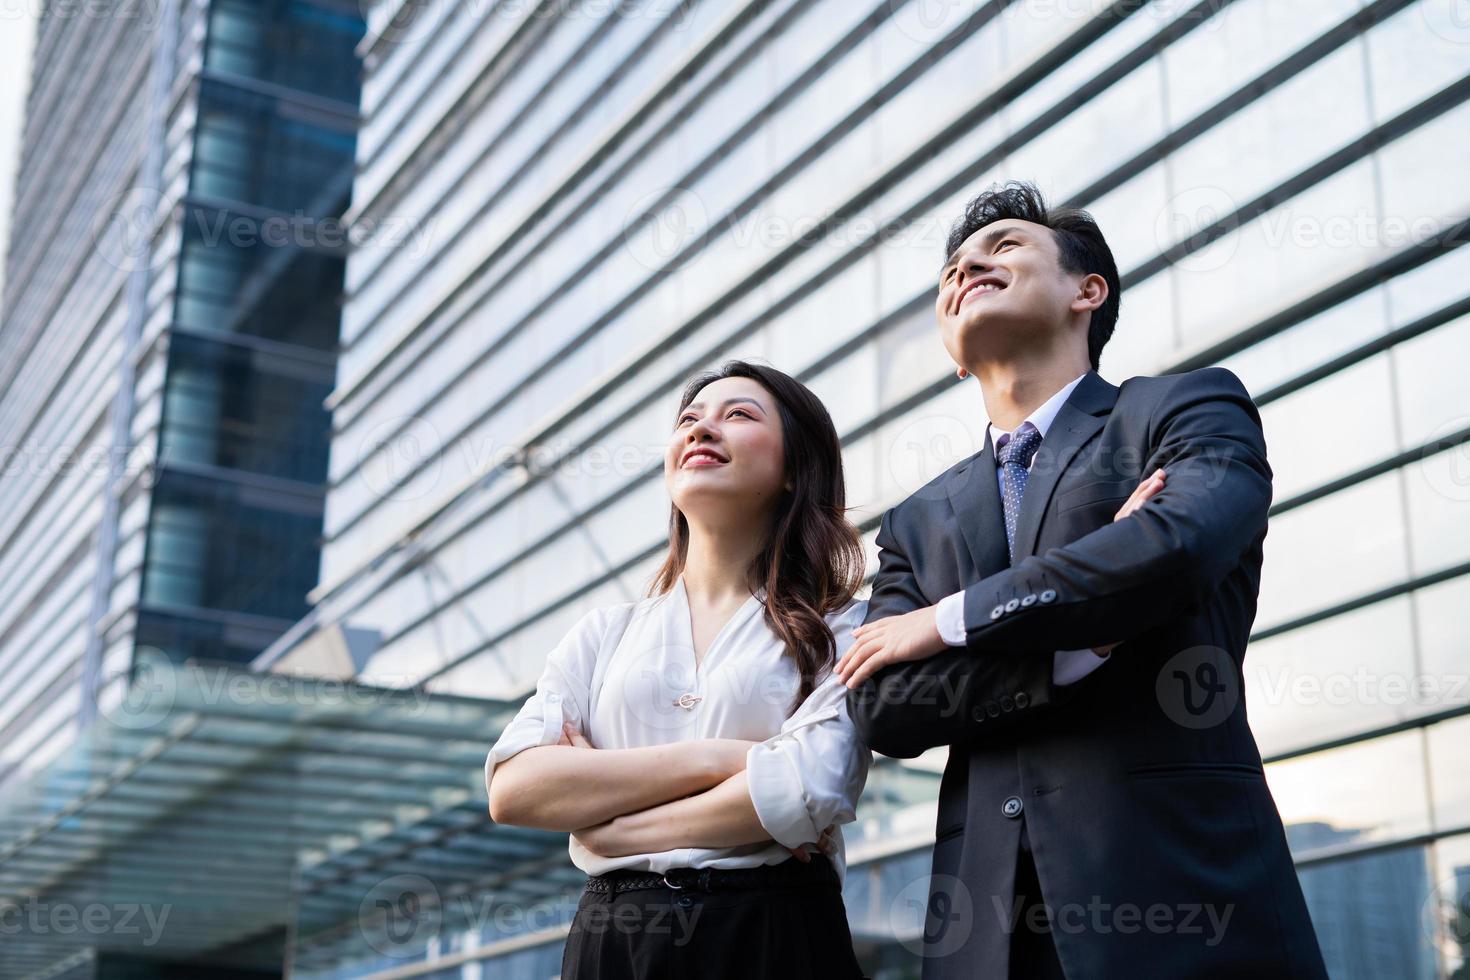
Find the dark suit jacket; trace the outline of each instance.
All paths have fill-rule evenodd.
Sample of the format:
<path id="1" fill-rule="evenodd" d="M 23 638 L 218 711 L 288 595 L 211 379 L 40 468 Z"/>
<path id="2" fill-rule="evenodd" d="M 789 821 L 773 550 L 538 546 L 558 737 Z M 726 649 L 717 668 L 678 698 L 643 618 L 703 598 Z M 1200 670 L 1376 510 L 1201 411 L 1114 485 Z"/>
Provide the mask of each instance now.
<path id="1" fill-rule="evenodd" d="M 1018 518 L 1015 565 L 1009 563 L 992 446 L 957 464 L 884 515 L 877 538 L 880 561 L 866 622 L 926 607 L 963 588 L 968 644 L 921 661 L 889 665 L 848 695 L 851 716 L 873 749 L 902 759 L 941 744 L 951 747 L 940 790 L 923 977 L 1006 977 L 1017 846 L 1024 821 L 1063 969 L 1071 977 L 1325 977 L 1325 969 L 1246 714 L 1240 666 L 1255 613 L 1272 478 L 1257 410 L 1236 375 L 1215 366 L 1168 377 L 1134 377 L 1118 387 L 1090 371 L 1067 398 L 1036 454 Z M 1076 685 L 1052 684 L 1052 652 L 1120 641 L 1109 661 Z M 1112 517 L 1142 478 L 1164 465 L 1166 487 L 1137 513 L 1115 524 Z"/>

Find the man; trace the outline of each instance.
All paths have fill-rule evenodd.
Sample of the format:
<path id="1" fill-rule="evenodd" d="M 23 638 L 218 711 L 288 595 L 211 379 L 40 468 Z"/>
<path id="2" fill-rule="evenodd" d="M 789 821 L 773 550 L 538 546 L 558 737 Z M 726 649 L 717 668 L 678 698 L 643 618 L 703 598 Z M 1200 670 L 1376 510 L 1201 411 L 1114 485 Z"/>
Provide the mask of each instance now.
<path id="1" fill-rule="evenodd" d="M 865 622 L 840 665 L 853 720 L 875 751 L 902 759 L 947 744 L 925 930 L 924 980 L 965 977 L 1325 977 L 1325 969 L 1241 697 L 1241 662 L 1255 612 L 1272 477 L 1256 408 L 1238 379 L 1222 367 L 1108 384 L 1096 370 L 1118 314 L 1120 287 L 1112 254 L 1092 217 L 1075 209 L 1049 210 L 1032 184 L 1009 183 L 972 200 L 951 234 L 935 304 L 943 340 L 962 377 L 976 376 L 991 424 L 983 447 L 884 514 L 877 538 L 880 564 Z"/>

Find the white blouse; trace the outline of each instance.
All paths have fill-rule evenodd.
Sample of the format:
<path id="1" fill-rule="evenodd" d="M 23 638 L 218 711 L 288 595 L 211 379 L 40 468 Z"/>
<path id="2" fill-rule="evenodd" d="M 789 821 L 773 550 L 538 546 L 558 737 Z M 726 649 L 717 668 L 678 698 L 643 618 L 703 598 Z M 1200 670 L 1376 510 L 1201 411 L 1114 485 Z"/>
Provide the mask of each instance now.
<path id="1" fill-rule="evenodd" d="M 748 787 L 760 822 L 774 841 L 726 848 L 686 848 L 609 858 L 597 856 L 571 838 L 568 849 L 574 865 L 590 875 L 621 868 L 662 872 L 675 867 L 736 868 L 775 864 L 792 858 L 786 848 L 814 842 L 828 825 L 851 822 L 871 763 L 871 751 L 861 742 L 846 710 L 846 685 L 834 674 L 827 674 L 789 719 L 786 714 L 801 680 L 796 665 L 763 620 L 763 588 L 734 613 L 709 646 L 696 670 L 690 611 L 682 575 L 668 594 L 594 609 L 584 615 L 550 653 L 536 688 L 488 753 L 484 769 L 487 789 L 496 764 L 529 747 L 558 743 L 564 719 L 573 723 L 597 749 L 632 748 L 706 738 L 758 740 L 746 756 Z M 827 617 L 839 660 L 853 641 L 851 630 L 863 622 L 868 601 L 857 599 Z M 833 831 L 832 863 L 845 881 L 845 851 L 840 826 Z"/>

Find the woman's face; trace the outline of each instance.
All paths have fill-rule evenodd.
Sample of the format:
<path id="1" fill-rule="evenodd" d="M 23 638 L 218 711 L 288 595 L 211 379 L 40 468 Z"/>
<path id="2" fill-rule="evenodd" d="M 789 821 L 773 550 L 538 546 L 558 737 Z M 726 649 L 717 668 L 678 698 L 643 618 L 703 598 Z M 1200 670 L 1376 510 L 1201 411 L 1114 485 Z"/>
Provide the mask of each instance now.
<path id="1" fill-rule="evenodd" d="M 672 501 L 687 518 L 717 519 L 743 512 L 758 513 L 773 510 L 783 491 L 785 476 L 783 431 L 775 400 L 760 383 L 746 378 L 725 378 L 704 386 L 677 418 L 665 457 L 665 481 Z"/>

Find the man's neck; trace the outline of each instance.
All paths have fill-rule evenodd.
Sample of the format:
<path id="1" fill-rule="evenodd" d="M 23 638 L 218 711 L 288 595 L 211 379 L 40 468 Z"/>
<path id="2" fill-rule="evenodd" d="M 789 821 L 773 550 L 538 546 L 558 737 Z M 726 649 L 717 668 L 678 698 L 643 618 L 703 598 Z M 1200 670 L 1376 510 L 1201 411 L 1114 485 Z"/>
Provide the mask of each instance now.
<path id="1" fill-rule="evenodd" d="M 1033 364 L 1019 364 L 1014 362 L 988 363 L 980 366 L 973 372 L 980 386 L 987 416 L 996 427 L 1005 431 L 1012 431 L 1033 412 L 1066 385 L 1090 369 L 1090 364 L 1069 358 Z"/>

